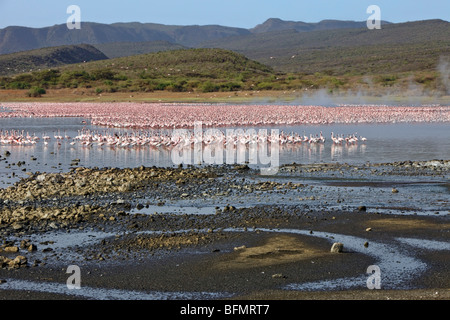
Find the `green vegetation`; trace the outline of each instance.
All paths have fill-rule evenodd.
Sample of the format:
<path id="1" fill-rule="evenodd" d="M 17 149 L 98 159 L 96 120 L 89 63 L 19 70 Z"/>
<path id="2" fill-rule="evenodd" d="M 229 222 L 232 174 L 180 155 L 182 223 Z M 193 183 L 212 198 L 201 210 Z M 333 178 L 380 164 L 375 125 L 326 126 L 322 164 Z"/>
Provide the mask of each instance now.
<path id="1" fill-rule="evenodd" d="M 187 49 L 184 46 L 166 41 L 143 41 L 141 42 L 110 42 L 106 43 L 96 44 L 94 46 L 103 53 L 110 58 L 114 58 L 130 56 L 150 53 L 164 51 L 183 49 Z"/>
<path id="2" fill-rule="evenodd" d="M 227 50 L 219 49 L 182 49 L 176 50 L 85 63 L 68 65 L 63 67 L 17 75 L 17 76 L 0 78 L 0 89 L 28 89 L 34 86 L 48 89 L 75 88 L 96 88 L 96 93 L 109 92 L 124 92 L 165 90 L 175 92 L 185 92 L 197 90 L 203 92 L 249 90 L 263 82 L 272 81 L 274 73 L 272 69 L 260 63 L 248 59 L 244 56 Z"/>

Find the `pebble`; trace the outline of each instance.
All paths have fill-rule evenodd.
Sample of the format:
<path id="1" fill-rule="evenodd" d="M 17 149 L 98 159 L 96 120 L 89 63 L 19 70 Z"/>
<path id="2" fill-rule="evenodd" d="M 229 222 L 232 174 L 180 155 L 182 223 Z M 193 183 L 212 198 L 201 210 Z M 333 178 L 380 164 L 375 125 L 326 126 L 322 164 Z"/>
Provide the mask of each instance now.
<path id="1" fill-rule="evenodd" d="M 335 243 L 334 242 L 331 248 L 331 252 L 334 253 L 339 253 L 343 252 L 343 249 L 344 245 L 342 243 L 338 242 Z"/>

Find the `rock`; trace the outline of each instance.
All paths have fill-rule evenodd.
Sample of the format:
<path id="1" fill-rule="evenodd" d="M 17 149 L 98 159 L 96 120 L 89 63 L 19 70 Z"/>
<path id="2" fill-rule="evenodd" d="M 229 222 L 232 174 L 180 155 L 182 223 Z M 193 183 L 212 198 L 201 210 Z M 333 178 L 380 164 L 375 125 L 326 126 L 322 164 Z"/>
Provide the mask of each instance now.
<path id="1" fill-rule="evenodd" d="M 396 188 L 392 188 L 392 193 L 398 193 L 399 192 Z"/>
<path id="2" fill-rule="evenodd" d="M 287 277 L 280 273 L 276 273 L 278 274 L 274 274 L 273 273 L 272 278 L 276 279 L 277 278 L 285 278 Z"/>
<path id="3" fill-rule="evenodd" d="M 8 258 L 3 256 L 0 256 L 0 268 L 2 268 L 6 267 L 11 259 Z"/>
<path id="4" fill-rule="evenodd" d="M 13 260 L 14 264 L 15 264 L 19 266 L 23 266 L 27 264 L 27 258 L 24 256 L 18 256 Z"/>
<path id="5" fill-rule="evenodd" d="M 18 250 L 20 249 L 16 246 L 7 246 L 9 247 L 5 247 L 3 250 L 4 252 L 13 253 L 20 251 Z"/>
<path id="6" fill-rule="evenodd" d="M 234 169 L 235 168 L 237 170 L 248 170 L 250 169 L 248 165 L 244 164 L 245 165 L 235 165 Z"/>
<path id="7" fill-rule="evenodd" d="M 246 248 L 246 246 L 244 245 L 237 247 L 234 248 L 234 251 L 242 250 Z"/>
<path id="8" fill-rule="evenodd" d="M 368 229 L 367 227 L 365 231 L 368 232 L 372 231 L 372 230 L 369 226 Z"/>
<path id="9" fill-rule="evenodd" d="M 13 269 L 17 268 L 24 267 L 27 265 L 27 258 L 23 256 L 18 256 L 14 259 L 10 259 L 6 257 L 0 256 L 0 264 L 1 268 L 8 267 L 9 269 Z"/>
<path id="10" fill-rule="evenodd" d="M 15 230 L 19 230 L 23 228 L 23 225 L 19 223 L 13 223 L 12 228 Z"/>
<path id="11" fill-rule="evenodd" d="M 358 209 L 358 211 L 366 212 L 367 209 L 366 206 L 359 206 Z"/>
<path id="12" fill-rule="evenodd" d="M 367 248 L 369 245 L 370 244 L 366 241 L 364 244 L 364 248 L 365 246 Z"/>
<path id="13" fill-rule="evenodd" d="M 33 200 L 34 198 L 34 197 L 30 190 L 27 190 L 26 194 L 25 198 L 26 196 L 26 199 L 30 199 Z"/>
<path id="14" fill-rule="evenodd" d="M 5 151 L 4 154 L 5 157 L 9 156 L 12 154 L 8 151 Z"/>
<path id="15" fill-rule="evenodd" d="M 121 192 L 127 192 L 132 190 L 132 187 L 130 183 L 124 183 L 123 185 L 119 186 L 118 191 Z"/>
<path id="16" fill-rule="evenodd" d="M 30 253 L 31 252 L 38 250 L 37 249 L 36 245 L 32 244 L 30 244 L 27 249 Z"/>
<path id="17" fill-rule="evenodd" d="M 20 243 L 20 247 L 21 249 L 25 249 L 28 245 L 28 240 L 21 240 Z"/>
<path id="18" fill-rule="evenodd" d="M 343 252 L 343 244 L 339 242 L 336 242 L 335 244 L 334 242 L 331 248 L 331 252 L 334 253 L 339 253 Z"/>
<path id="19" fill-rule="evenodd" d="M 56 223 L 54 222 L 52 222 L 47 225 L 53 229 L 58 229 L 58 227 Z"/>

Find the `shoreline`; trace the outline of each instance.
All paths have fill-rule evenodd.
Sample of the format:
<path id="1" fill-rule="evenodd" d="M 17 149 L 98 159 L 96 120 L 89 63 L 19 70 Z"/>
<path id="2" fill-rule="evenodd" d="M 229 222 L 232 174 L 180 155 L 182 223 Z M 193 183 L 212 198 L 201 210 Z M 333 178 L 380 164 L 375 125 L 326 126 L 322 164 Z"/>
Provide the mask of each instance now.
<path id="1" fill-rule="evenodd" d="M 298 182 L 276 180 L 282 176 L 272 177 L 261 183 L 258 171 L 241 165 L 176 168 L 160 168 L 92 169 L 79 167 L 64 174 L 38 173 L 2 191 L 0 234 L 2 240 L 0 256 L 8 257 L 12 262 L 19 254 L 25 258 L 0 269 L 0 299 L 99 299 L 110 294 L 111 299 L 200 299 L 263 300 L 404 299 L 449 300 L 450 275 L 447 265 L 450 250 L 447 246 L 450 224 L 448 207 L 443 203 L 441 212 L 426 214 L 383 213 L 371 210 L 370 200 L 364 206 L 325 210 L 311 205 L 317 200 L 300 200 L 291 196 L 295 194 L 305 198 L 311 187 L 301 182 L 309 176 L 330 178 L 335 170 L 351 174 L 354 166 L 317 164 L 284 166 L 280 171 Z M 408 162 L 365 165 L 367 183 L 371 183 L 370 169 L 383 167 L 385 177 L 411 177 L 425 181 L 436 179 L 444 188 L 449 166 L 436 167 L 431 162 L 413 166 Z M 80 265 L 82 286 L 88 290 L 75 296 L 66 287 L 67 265 Z M 371 290 L 366 287 L 367 266 L 382 265 L 381 290 Z M 207 214 L 188 212 L 157 213 L 158 208 L 170 208 L 175 205 L 186 209 L 208 205 L 215 210 Z M 331 245 L 340 239 L 345 246 L 342 253 L 330 253 Z M 293 289 L 297 284 L 313 283 L 315 290 Z M 22 291 L 14 289 L 14 281 L 25 280 Z M 333 283 L 339 280 L 349 287 L 340 291 Z M 339 188 L 357 188 L 359 185 L 344 182 Z M 392 188 L 388 179 L 387 185 L 373 184 L 373 188 Z M 430 248 L 418 246 L 414 238 L 424 245 L 429 243 Z M 330 284 L 319 284 L 327 278 Z M 18 247 L 15 252 L 5 247 Z M 122 290 L 118 297 L 114 290 Z M 33 243 L 37 248 L 28 250 Z M 385 194 L 386 201 L 392 196 Z"/>
<path id="2" fill-rule="evenodd" d="M 105 102 L 176 103 L 225 103 L 238 104 L 259 103 L 266 104 L 277 103 L 300 104 L 308 105 L 322 104 L 326 105 L 333 104 L 392 104 L 401 105 L 440 104 L 447 105 L 450 97 L 446 95 L 425 95 L 414 92 L 405 92 L 401 94 L 386 92 L 360 92 L 356 90 L 331 93 L 324 89 L 298 90 L 262 90 L 205 93 L 201 92 L 170 92 L 166 91 L 144 92 L 121 92 L 97 94 L 90 89 L 49 89 L 46 94 L 38 98 L 25 96 L 29 90 L 13 90 L 1 89 L 0 94 L 0 102 L 90 102 L 94 103 Z"/>

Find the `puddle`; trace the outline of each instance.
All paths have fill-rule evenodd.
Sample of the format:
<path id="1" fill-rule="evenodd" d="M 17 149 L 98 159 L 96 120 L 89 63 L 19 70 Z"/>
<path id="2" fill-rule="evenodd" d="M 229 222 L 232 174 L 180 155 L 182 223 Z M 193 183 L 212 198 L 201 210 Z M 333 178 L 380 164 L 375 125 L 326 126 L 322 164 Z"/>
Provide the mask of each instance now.
<path id="1" fill-rule="evenodd" d="M 219 299 L 230 298 L 232 295 L 228 293 L 202 292 L 170 292 L 152 291 L 148 292 L 144 291 L 133 291 L 113 289 L 85 287 L 81 284 L 81 289 L 69 289 L 67 284 L 56 283 L 52 282 L 37 282 L 13 279 L 6 279 L 5 283 L 0 284 L 0 290 L 21 290 L 42 292 L 69 295 L 90 299 L 101 300 L 196 300 Z"/>
<path id="2" fill-rule="evenodd" d="M 43 234 L 35 234 L 27 236 L 30 242 L 37 245 L 38 250 L 34 252 L 32 256 L 34 260 L 41 260 L 45 258 L 47 264 L 52 264 L 52 254 L 50 257 L 47 250 L 51 250 L 54 256 L 58 256 L 58 260 L 63 261 L 70 261 L 83 259 L 82 255 L 75 252 L 76 248 L 95 244 L 106 238 L 117 235 L 114 233 L 95 231 L 82 230 L 84 231 L 61 232 L 57 231 Z M 15 241 L 19 241 L 23 239 L 13 237 L 9 240 Z"/>
<path id="3" fill-rule="evenodd" d="M 216 207 L 209 206 L 205 207 L 185 206 L 164 206 L 150 205 L 140 209 L 133 209 L 129 212 L 132 214 L 140 213 L 138 214 L 148 214 L 148 215 L 156 213 L 162 213 L 177 214 L 184 215 L 182 214 L 201 215 L 212 215 L 216 213 Z"/>
<path id="4" fill-rule="evenodd" d="M 422 249 L 441 251 L 444 250 L 450 250 L 450 242 L 446 242 L 431 240 L 420 239 L 410 238 L 396 238 L 396 240 L 411 246 Z"/>
<path id="5" fill-rule="evenodd" d="M 253 231 L 257 230 L 267 232 L 275 232 L 296 234 L 319 237 L 330 240 L 330 242 L 340 242 L 344 244 L 344 251 L 350 251 L 362 253 L 373 257 L 377 260 L 374 264 L 380 268 L 381 274 L 381 285 L 383 289 L 410 289 L 409 283 L 415 277 L 426 270 L 427 266 L 425 263 L 411 256 L 404 252 L 396 245 L 370 241 L 369 247 L 364 247 L 365 239 L 346 235 L 323 232 L 315 232 L 311 235 L 309 230 L 283 229 L 271 229 L 257 228 L 248 231 Z M 369 275 L 362 274 L 360 277 L 340 278 L 336 279 L 305 283 L 295 283 L 284 286 L 285 290 L 300 290 L 304 291 L 313 290 L 338 290 L 354 288 L 362 288 L 366 287 Z M 236 229 L 228 229 L 228 231 L 240 231 Z"/>

